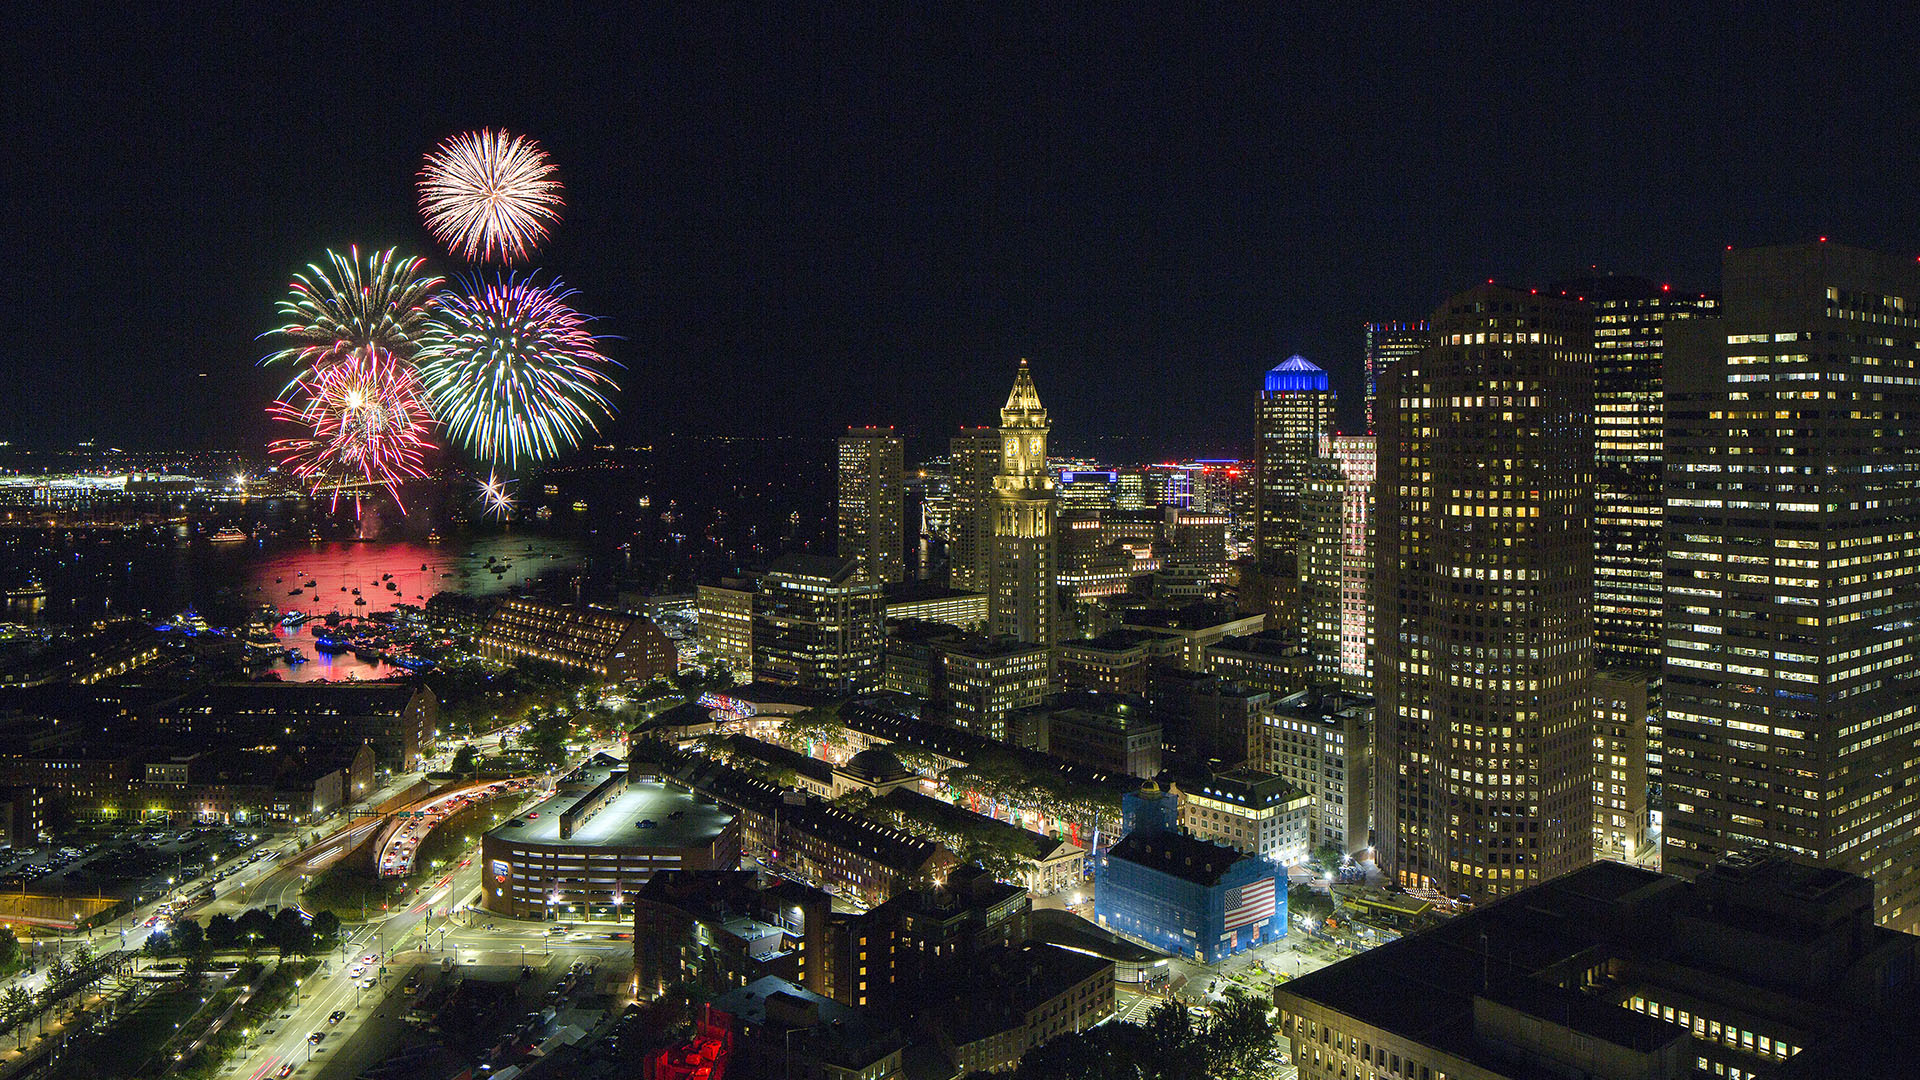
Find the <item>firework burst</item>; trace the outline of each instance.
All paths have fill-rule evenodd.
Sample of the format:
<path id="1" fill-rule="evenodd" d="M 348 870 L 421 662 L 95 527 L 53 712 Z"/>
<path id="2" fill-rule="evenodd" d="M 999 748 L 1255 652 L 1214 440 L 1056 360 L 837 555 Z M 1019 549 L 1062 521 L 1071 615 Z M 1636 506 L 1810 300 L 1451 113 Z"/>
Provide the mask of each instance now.
<path id="1" fill-rule="evenodd" d="M 511 489 L 513 481 L 490 473 L 487 479 L 478 483 L 478 490 L 485 515 L 504 520 L 510 516 L 515 506 Z"/>
<path id="2" fill-rule="evenodd" d="M 265 358 L 264 363 L 291 362 L 301 371 L 312 371 L 357 350 L 372 348 L 403 358 L 412 356 L 434 292 L 445 280 L 423 273 L 424 259 L 398 256 L 396 248 L 370 254 L 363 263 L 356 247 L 350 247 L 346 256 L 330 251 L 326 254 L 331 270 L 310 263 L 307 273 L 294 275 L 289 296 L 278 304 L 278 312 L 288 321 L 269 333 L 289 338 L 290 344 Z"/>
<path id="3" fill-rule="evenodd" d="M 427 476 L 422 460 L 431 443 L 432 418 L 424 402 L 419 377 L 411 365 L 380 348 L 360 348 L 298 375 L 268 412 L 277 419 L 306 429 L 302 435 L 270 443 L 269 450 L 317 495 L 330 495 L 336 507 L 343 493 L 384 487 L 399 503 L 399 486 L 404 480 Z"/>
<path id="4" fill-rule="evenodd" d="M 588 319 L 564 302 L 571 294 L 559 281 L 545 288 L 528 279 L 507 278 L 439 297 L 423 333 L 419 369 L 433 413 L 446 427 L 451 438 L 481 462 L 510 469 L 552 457 L 579 444 L 613 410 L 607 395 L 618 389 L 604 371 L 611 363 L 598 349 L 598 338 L 587 330 Z"/>
<path id="5" fill-rule="evenodd" d="M 420 205 L 427 226 L 445 246 L 471 262 L 495 260 L 507 265 L 525 259 L 547 238 L 549 225 L 558 222 L 564 203 L 555 167 L 535 140 L 489 129 L 452 136 L 425 157 L 418 182 Z"/>

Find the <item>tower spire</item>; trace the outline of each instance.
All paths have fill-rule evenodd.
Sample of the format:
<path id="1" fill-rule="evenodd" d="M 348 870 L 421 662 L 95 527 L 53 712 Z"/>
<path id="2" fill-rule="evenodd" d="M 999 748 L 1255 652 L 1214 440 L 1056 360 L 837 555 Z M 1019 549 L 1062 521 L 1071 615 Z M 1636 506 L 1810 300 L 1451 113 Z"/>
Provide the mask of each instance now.
<path id="1" fill-rule="evenodd" d="M 1013 414 L 1045 413 L 1031 376 L 1027 360 L 1021 357 L 1013 385 L 1005 406 L 1002 411 L 1004 419 Z"/>

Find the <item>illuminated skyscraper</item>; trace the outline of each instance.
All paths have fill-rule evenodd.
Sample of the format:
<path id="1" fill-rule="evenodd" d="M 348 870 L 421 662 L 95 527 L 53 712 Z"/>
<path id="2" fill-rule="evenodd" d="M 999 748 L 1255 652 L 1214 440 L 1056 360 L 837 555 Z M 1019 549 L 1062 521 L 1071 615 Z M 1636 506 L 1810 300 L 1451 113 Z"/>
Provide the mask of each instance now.
<path id="1" fill-rule="evenodd" d="M 905 577 L 903 546 L 903 443 L 890 428 L 863 427 L 849 429 L 838 442 L 838 552 L 842 557 L 859 559 L 865 571 L 883 583 L 900 583 Z"/>
<path id="2" fill-rule="evenodd" d="M 1486 284 L 1454 297 L 1435 315 L 1433 344 L 1388 368 L 1381 385 L 1374 569 L 1378 762 L 1375 811 L 1382 867 L 1402 882 L 1480 898 L 1512 892 L 1588 863 L 1592 853 L 1591 382 L 1590 314 L 1578 304 Z"/>
<path id="3" fill-rule="evenodd" d="M 1665 415 L 1665 870 L 1693 877 L 1725 852 L 1767 843 L 1804 862 L 1871 877 L 1877 921 L 1909 932 L 1920 931 L 1920 617 L 1920 264 L 1904 258 L 1822 243 L 1726 252 L 1722 319 L 1689 321 L 1669 330 Z"/>
<path id="4" fill-rule="evenodd" d="M 1028 643 L 1052 645 L 1057 635 L 1056 601 L 1055 480 L 1045 457 L 1049 422 L 1023 358 L 1008 400 L 1001 412 L 999 472 L 993 480 L 991 550 L 988 634 Z"/>
<path id="5" fill-rule="evenodd" d="M 1718 298 L 1700 293 L 1681 294 L 1643 277 L 1603 277 L 1554 284 L 1554 294 L 1588 303 L 1594 322 L 1595 454 L 1594 518 L 1595 666 L 1647 675 L 1656 702 L 1661 641 L 1662 384 L 1667 327 L 1679 321 L 1717 314 Z"/>
<path id="6" fill-rule="evenodd" d="M 1258 454 L 1257 521 L 1257 556 L 1261 564 L 1290 570 L 1294 566 L 1301 525 L 1299 501 L 1311 463 L 1317 455 L 1320 437 L 1332 433 L 1336 398 L 1326 372 L 1297 354 L 1265 373 L 1259 400 L 1256 428 Z"/>
<path id="7" fill-rule="evenodd" d="M 950 440 L 950 460 L 952 503 L 949 538 L 950 582 L 953 588 L 984 593 L 988 587 L 992 525 L 990 517 L 994 478 L 998 471 L 1001 449 L 999 433 L 990 427 L 961 428 Z"/>
<path id="8" fill-rule="evenodd" d="M 1430 336 L 1430 324 L 1423 320 L 1410 322 L 1378 322 L 1365 324 L 1365 399 L 1367 428 L 1370 433 L 1375 430 L 1377 389 L 1385 371 L 1398 361 L 1418 354 L 1428 343 Z"/>
<path id="9" fill-rule="evenodd" d="M 1302 617 L 1316 685 L 1337 688 L 1351 694 L 1372 694 L 1372 500 L 1376 468 L 1374 436 L 1324 436 L 1303 497 L 1303 529 L 1300 586 Z"/>

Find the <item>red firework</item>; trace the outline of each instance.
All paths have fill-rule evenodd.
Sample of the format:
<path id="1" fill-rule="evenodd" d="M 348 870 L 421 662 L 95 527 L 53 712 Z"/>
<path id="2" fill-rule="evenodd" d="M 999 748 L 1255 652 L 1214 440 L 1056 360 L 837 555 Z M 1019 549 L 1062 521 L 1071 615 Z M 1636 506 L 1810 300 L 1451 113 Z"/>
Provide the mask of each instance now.
<path id="1" fill-rule="evenodd" d="M 329 493 L 336 507 L 342 493 L 384 487 L 399 502 L 399 487 L 404 480 L 425 477 L 424 454 L 431 447 L 432 421 L 415 368 L 383 349 L 370 347 L 351 350 L 338 361 L 299 375 L 268 411 L 275 418 L 306 429 L 303 435 L 273 442 L 268 449 L 316 494 Z"/>

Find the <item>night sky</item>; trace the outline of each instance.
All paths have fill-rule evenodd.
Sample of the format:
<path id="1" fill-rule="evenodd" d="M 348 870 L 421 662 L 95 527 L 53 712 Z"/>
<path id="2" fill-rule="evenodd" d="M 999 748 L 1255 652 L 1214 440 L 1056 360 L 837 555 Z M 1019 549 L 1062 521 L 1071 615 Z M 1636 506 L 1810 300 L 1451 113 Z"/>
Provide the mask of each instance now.
<path id="1" fill-rule="evenodd" d="M 1250 442 L 1253 390 L 1262 369 L 1297 350 L 1330 369 L 1355 418 L 1363 321 L 1425 316 L 1447 294 L 1489 277 L 1538 284 L 1591 267 L 1713 289 L 1723 246 L 1808 240 L 1817 235 L 1894 251 L 1920 250 L 1916 37 L 1885 17 L 1851 19 L 1810 4 L 1772 21 L 1736 18 L 1733 5 L 1659 5 L 1558 22 L 1537 5 L 1461 18 L 1424 7 L 1419 17 L 1303 17 L 1287 5 L 1223 5 L 1224 16 L 1116 21 L 986 13 L 1041 5 L 905 5 L 911 14 L 797 14 L 798 5 L 692 4 L 680 20 L 639 3 L 629 15 L 442 4 L 348 12 L 306 3 L 203 22 L 75 21 L 46 7 L 14 5 L 1 105 L 8 282 L 0 307 L 0 439 L 46 447 L 88 438 L 132 448 L 259 447 L 269 427 L 260 411 L 282 380 L 253 366 L 289 274 L 331 246 L 400 244 L 458 272 L 417 221 L 413 179 L 422 154 L 459 129 L 505 125 L 542 141 L 568 187 L 567 217 L 536 264 L 572 284 L 625 365 L 621 441 L 679 432 L 829 434 L 847 422 L 891 424 L 922 437 L 993 419 L 1020 356 L 1029 357 L 1062 446 L 1096 435 L 1148 435 L 1204 453 Z"/>

